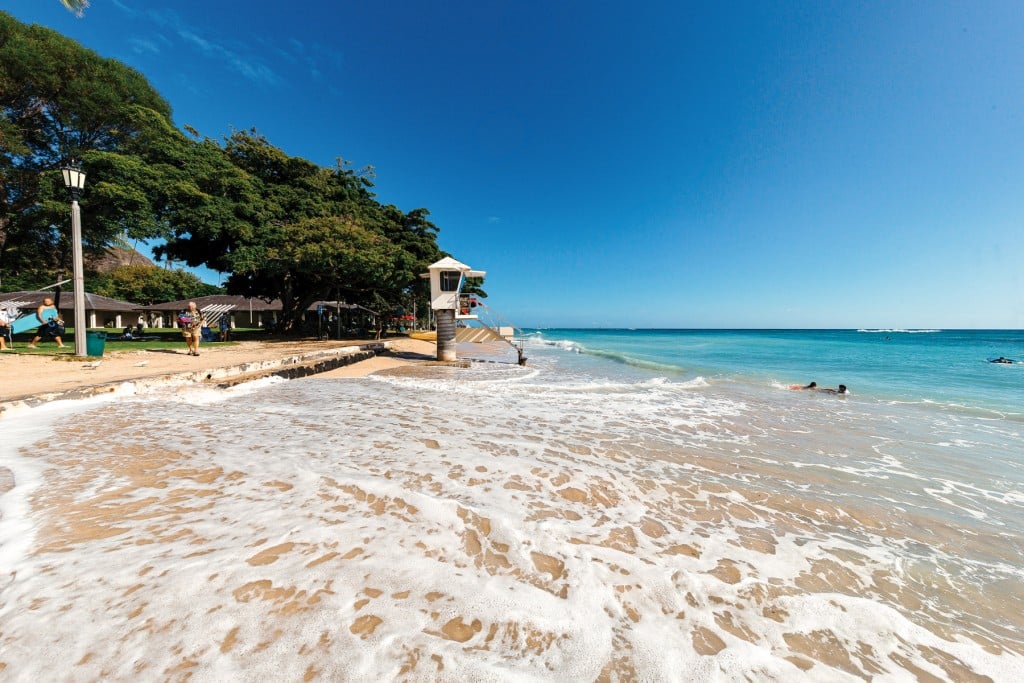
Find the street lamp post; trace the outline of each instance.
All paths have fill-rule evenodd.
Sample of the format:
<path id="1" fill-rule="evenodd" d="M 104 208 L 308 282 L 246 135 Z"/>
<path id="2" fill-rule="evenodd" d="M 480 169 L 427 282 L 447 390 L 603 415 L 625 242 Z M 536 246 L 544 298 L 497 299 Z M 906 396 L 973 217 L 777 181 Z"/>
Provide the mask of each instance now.
<path id="1" fill-rule="evenodd" d="M 78 201 L 84 187 L 85 175 L 77 161 L 71 161 L 67 166 L 61 169 L 64 182 L 72 197 L 71 215 L 72 219 L 73 267 L 74 315 L 74 350 L 75 356 L 87 357 L 84 277 L 80 209 Z"/>

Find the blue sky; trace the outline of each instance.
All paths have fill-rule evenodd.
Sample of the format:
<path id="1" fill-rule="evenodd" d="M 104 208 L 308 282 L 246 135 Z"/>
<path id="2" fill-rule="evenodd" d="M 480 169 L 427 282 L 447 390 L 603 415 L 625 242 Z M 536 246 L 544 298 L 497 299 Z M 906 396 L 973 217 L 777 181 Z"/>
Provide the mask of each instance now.
<path id="1" fill-rule="evenodd" d="M 1018 2 L 616 2 L 586 1 L 367 2 L 327 1 L 225 3 L 191 0 L 161 3 L 97 0 L 79 20 L 54 0 L 15 0 L 4 7 L 22 21 L 41 23 L 140 70 L 173 106 L 175 121 L 215 138 L 253 126 L 288 153 L 328 166 L 338 157 L 375 168 L 377 198 L 407 210 L 426 206 L 441 229 L 440 246 L 474 268 L 487 270 L 488 304 L 519 326 L 1024 328 L 1024 5 Z"/>

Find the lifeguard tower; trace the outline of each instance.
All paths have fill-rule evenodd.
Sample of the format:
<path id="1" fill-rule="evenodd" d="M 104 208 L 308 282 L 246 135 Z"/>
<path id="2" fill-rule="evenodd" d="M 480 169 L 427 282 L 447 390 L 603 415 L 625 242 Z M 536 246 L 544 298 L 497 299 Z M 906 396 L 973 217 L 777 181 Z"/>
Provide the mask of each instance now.
<path id="1" fill-rule="evenodd" d="M 456 344 L 456 320 L 476 320 L 470 296 L 461 294 L 461 290 L 467 277 L 481 278 L 486 275 L 486 271 L 477 271 L 451 257 L 446 257 L 428 267 L 429 272 L 423 277 L 429 277 L 431 288 L 431 307 L 434 311 L 437 323 L 437 361 L 457 361 Z"/>

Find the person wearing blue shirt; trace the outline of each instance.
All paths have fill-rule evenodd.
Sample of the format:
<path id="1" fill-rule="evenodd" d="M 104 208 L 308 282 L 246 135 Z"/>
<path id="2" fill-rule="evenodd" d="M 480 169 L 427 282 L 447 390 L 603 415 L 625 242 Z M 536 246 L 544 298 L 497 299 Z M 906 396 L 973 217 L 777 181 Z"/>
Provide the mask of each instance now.
<path id="1" fill-rule="evenodd" d="M 37 309 L 36 315 L 41 324 L 37 331 L 36 335 L 27 348 L 34 349 L 39 341 L 45 337 L 55 340 L 59 348 L 64 348 L 61 336 L 63 329 L 59 312 L 55 306 L 52 298 L 46 297 L 43 302 Z"/>

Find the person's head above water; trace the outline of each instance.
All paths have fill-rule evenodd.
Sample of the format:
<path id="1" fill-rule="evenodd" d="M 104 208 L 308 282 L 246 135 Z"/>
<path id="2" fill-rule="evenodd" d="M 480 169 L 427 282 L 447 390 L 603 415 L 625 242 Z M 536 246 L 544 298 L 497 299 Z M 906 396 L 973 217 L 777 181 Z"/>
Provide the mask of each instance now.
<path id="1" fill-rule="evenodd" d="M 838 387 L 838 393 L 847 393 L 847 389 L 846 385 L 842 384 L 841 383 Z"/>

